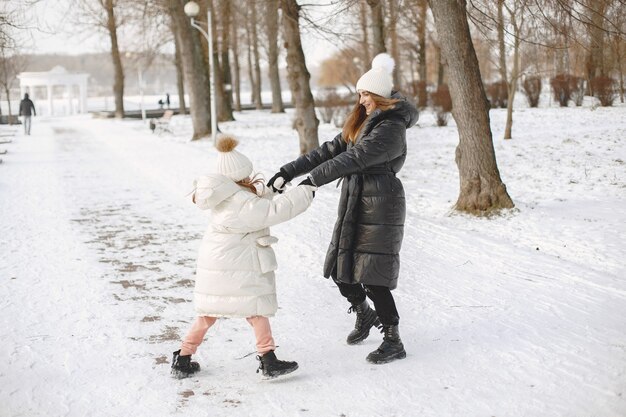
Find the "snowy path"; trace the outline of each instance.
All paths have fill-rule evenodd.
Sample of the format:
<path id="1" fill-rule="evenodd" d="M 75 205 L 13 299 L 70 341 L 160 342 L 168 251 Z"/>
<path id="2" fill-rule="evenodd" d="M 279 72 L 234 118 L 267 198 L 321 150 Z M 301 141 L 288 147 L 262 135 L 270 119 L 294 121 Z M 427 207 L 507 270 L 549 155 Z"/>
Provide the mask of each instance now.
<path id="1" fill-rule="evenodd" d="M 422 121 L 422 128 L 410 130 L 416 143 L 403 174 L 409 203 L 400 286 L 395 292 L 401 316 L 401 334 L 408 352 L 408 359 L 383 366 L 368 365 L 363 358 L 381 342 L 377 332 L 359 346 L 346 346 L 344 339 L 354 321 L 333 284 L 319 276 L 334 217 L 338 193 L 333 185 L 320 190 L 311 210 L 287 225 L 276 226 L 280 312 L 272 322 L 280 356 L 299 361 L 300 371 L 280 381 L 260 381 L 255 369 L 253 333 L 244 320 L 221 320 L 209 333 L 197 356 L 204 369 L 194 378 L 180 381 L 169 378 L 169 360 L 193 315 L 191 297 L 196 250 L 207 220 L 186 197 L 193 177 L 204 172 L 213 156 L 206 142 L 195 143 L 147 134 L 139 123 L 72 118 L 37 122 L 35 136 L 17 137 L 0 169 L 0 244 L 2 248 L 0 310 L 0 352 L 6 359 L 0 370 L 0 416 L 229 415 L 276 416 L 617 416 L 626 414 L 626 292 L 623 245 L 625 192 L 623 163 L 612 165 L 616 186 L 598 180 L 597 188 L 587 189 L 607 155 L 624 161 L 625 121 L 615 123 L 608 133 L 587 129 L 571 139 L 582 142 L 583 135 L 598 135 L 598 155 L 576 189 L 553 191 L 573 173 L 558 169 L 542 186 L 532 182 L 534 160 L 548 165 L 557 156 L 545 156 L 539 140 L 495 145 L 503 174 L 522 151 L 526 162 L 505 180 L 521 211 L 492 221 L 447 215 L 456 184 L 452 155 L 455 139 L 453 128 L 437 129 Z M 267 175 L 290 157 L 294 143 L 287 116 L 250 116 L 225 127 L 242 138 L 242 148 Z M 565 166 L 590 152 L 588 145 L 558 154 Z M 528 138 L 542 129 L 538 115 L 528 113 Z M 565 119 L 559 142 L 570 138 Z M 322 134 L 330 138 L 335 129 L 323 127 Z"/>

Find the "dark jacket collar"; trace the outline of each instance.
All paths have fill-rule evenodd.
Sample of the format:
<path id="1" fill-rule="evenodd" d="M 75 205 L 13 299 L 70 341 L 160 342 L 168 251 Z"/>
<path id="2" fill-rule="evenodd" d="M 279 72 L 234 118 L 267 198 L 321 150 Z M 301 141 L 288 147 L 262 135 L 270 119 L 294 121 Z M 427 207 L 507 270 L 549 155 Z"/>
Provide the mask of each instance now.
<path id="1" fill-rule="evenodd" d="M 398 92 L 393 92 L 391 98 L 401 100 L 393 106 L 394 108 L 384 111 L 378 108 L 373 111 L 365 121 L 365 124 L 361 130 L 359 137 L 369 133 L 373 127 L 383 120 L 388 119 L 398 119 L 402 121 L 407 129 L 413 126 L 417 123 L 419 117 L 419 113 L 416 107 Z"/>

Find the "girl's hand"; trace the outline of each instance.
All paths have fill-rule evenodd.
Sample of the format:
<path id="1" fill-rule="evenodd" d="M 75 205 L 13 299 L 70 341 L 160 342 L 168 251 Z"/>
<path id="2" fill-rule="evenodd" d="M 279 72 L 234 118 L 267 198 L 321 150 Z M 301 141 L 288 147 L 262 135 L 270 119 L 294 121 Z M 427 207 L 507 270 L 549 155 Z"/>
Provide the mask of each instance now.
<path id="1" fill-rule="evenodd" d="M 286 186 L 292 178 L 283 170 L 282 170 L 277 173 L 268 181 L 267 186 L 271 188 L 275 192 L 281 193 L 285 191 Z"/>

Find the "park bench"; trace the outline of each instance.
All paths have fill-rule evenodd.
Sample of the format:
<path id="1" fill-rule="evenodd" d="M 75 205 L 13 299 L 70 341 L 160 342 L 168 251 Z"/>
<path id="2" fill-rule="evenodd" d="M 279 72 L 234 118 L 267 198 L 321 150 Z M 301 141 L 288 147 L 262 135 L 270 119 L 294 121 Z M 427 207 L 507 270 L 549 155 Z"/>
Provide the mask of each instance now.
<path id="1" fill-rule="evenodd" d="M 169 133 L 173 133 L 170 127 L 170 123 L 173 115 L 174 115 L 174 110 L 166 110 L 161 118 L 153 119 L 150 120 L 150 128 L 152 132 L 158 134 L 166 132 Z"/>
<path id="2" fill-rule="evenodd" d="M 1 130 L 0 128 L 0 144 L 5 144 L 12 143 L 12 139 L 10 139 L 15 137 L 15 131 L 2 128 Z M 0 149 L 0 155 L 8 154 L 7 153 L 7 149 L 1 148 Z M 0 163 L 4 162 L 3 161 L 0 157 Z"/>

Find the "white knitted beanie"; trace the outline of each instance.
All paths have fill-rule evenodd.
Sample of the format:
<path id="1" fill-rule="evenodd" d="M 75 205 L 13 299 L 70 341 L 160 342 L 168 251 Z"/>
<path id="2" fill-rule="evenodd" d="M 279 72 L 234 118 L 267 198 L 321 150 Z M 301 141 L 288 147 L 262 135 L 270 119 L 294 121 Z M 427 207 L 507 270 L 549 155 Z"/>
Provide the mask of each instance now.
<path id="1" fill-rule="evenodd" d="M 393 86 L 393 81 L 392 74 L 395 64 L 395 62 L 389 54 L 382 53 L 373 58 L 371 69 L 361 76 L 356 85 L 357 92 L 366 91 L 373 93 L 386 98 L 390 98 Z"/>
<path id="2" fill-rule="evenodd" d="M 218 139 L 216 146 L 218 152 L 218 156 L 215 168 L 218 173 L 227 177 L 236 182 L 248 177 L 251 175 L 253 167 L 252 163 L 245 155 L 233 149 L 238 145 L 238 141 L 232 137 L 228 136 L 223 136 Z"/>

